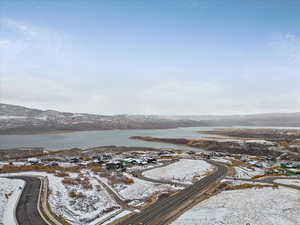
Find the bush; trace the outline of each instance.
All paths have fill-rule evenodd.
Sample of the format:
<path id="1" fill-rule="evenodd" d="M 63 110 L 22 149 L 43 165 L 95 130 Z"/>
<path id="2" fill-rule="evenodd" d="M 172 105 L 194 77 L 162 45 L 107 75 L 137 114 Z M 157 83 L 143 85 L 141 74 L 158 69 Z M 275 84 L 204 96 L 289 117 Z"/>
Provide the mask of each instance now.
<path id="1" fill-rule="evenodd" d="M 59 177 L 65 177 L 69 176 L 69 174 L 64 172 L 57 172 L 53 175 Z"/>
<path id="2" fill-rule="evenodd" d="M 122 183 L 126 184 L 130 184 L 134 183 L 134 180 L 125 176 L 111 176 L 109 181 L 110 181 L 111 184 Z"/>
<path id="3" fill-rule="evenodd" d="M 110 172 L 106 171 L 102 171 L 104 172 L 99 172 L 99 176 L 104 177 L 110 177 L 111 176 Z"/>
<path id="4" fill-rule="evenodd" d="M 67 172 L 74 173 L 80 173 L 81 172 L 79 167 L 68 167 L 66 168 L 63 169 Z"/>
<path id="5" fill-rule="evenodd" d="M 32 171 L 36 171 L 50 173 L 54 174 L 58 172 L 56 171 L 67 172 L 80 172 L 79 168 L 77 167 L 66 168 L 58 166 L 39 165 L 27 165 L 19 166 L 9 165 L 5 165 L 1 168 L 0 169 L 0 173 L 10 173 L 17 172 Z"/>
<path id="6" fill-rule="evenodd" d="M 227 190 L 234 190 L 245 189 L 256 188 L 260 189 L 265 187 L 269 187 L 278 188 L 278 185 L 276 184 L 251 184 L 248 183 L 239 185 L 232 186 L 228 186 L 224 189 Z"/>
<path id="7" fill-rule="evenodd" d="M 131 178 L 125 177 L 125 179 L 124 177 L 122 181 L 125 182 L 123 183 L 130 185 L 128 184 L 133 184 L 134 182 L 135 181 Z"/>
<path id="8" fill-rule="evenodd" d="M 101 191 L 102 189 L 101 185 L 95 185 L 97 191 Z"/>
<path id="9" fill-rule="evenodd" d="M 74 198 L 86 198 L 86 195 L 85 195 L 81 193 L 77 193 L 74 191 L 70 191 L 69 193 L 69 197 Z"/>
<path id="10" fill-rule="evenodd" d="M 96 168 L 92 168 L 91 171 L 95 172 L 95 173 L 103 171 L 102 170 L 102 168 L 98 167 L 94 167 Z"/>
<path id="11" fill-rule="evenodd" d="M 85 177 L 83 181 L 82 182 L 82 187 L 85 189 L 92 189 L 92 184 L 90 182 L 89 178 Z"/>
<path id="12" fill-rule="evenodd" d="M 78 185 L 79 184 L 77 180 L 70 178 L 64 178 L 62 181 L 63 184 L 66 185 Z"/>

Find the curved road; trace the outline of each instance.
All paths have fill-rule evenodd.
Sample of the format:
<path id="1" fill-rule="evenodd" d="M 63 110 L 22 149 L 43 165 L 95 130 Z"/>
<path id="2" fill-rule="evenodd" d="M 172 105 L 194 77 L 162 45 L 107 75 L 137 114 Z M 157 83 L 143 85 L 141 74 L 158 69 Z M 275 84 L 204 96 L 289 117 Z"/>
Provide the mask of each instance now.
<path id="1" fill-rule="evenodd" d="M 40 179 L 34 177 L 20 176 L 16 176 L 14 177 L 8 177 L 6 178 L 15 179 L 20 179 L 25 181 L 25 186 L 22 193 L 17 206 L 16 211 L 16 215 L 19 225 L 48 225 L 42 218 L 39 213 L 37 208 L 40 188 L 41 183 Z"/>
<path id="2" fill-rule="evenodd" d="M 158 183 L 165 184 L 181 186 L 185 187 L 190 186 L 182 183 L 175 182 L 168 180 L 162 180 L 154 179 L 147 177 L 146 177 L 142 174 L 147 171 L 159 168 L 166 167 L 174 163 L 180 161 L 178 160 L 175 161 L 171 162 L 172 163 L 167 163 L 163 165 L 158 166 L 145 169 L 141 170 L 134 171 L 132 174 L 134 176 L 139 179 L 147 181 L 154 183 Z"/>
<path id="3" fill-rule="evenodd" d="M 276 184 L 280 186 L 281 186 L 295 189 L 300 190 L 300 187 L 295 185 L 289 184 L 284 184 L 276 182 L 273 180 L 282 179 L 289 179 L 289 180 L 291 179 L 300 180 L 300 176 L 299 178 L 295 177 L 268 177 L 261 179 L 257 180 L 251 179 L 242 178 L 230 179 L 233 180 L 237 180 L 253 182 L 260 183 Z"/>
<path id="4" fill-rule="evenodd" d="M 160 200 L 150 206 L 139 213 L 130 217 L 126 220 L 120 223 L 122 225 L 144 225 L 157 224 L 161 225 L 165 224 L 166 216 L 171 212 L 181 206 L 193 197 L 205 190 L 213 183 L 226 176 L 227 170 L 226 166 L 221 164 L 209 161 L 210 163 L 217 167 L 217 171 L 208 176 L 205 177 L 199 181 L 174 195 L 171 196 L 165 199 Z M 19 176 L 9 177 L 7 178 L 14 179 L 23 179 L 26 183 L 18 203 L 16 210 L 16 215 L 19 225 L 48 225 L 42 218 L 37 208 L 40 188 L 41 184 L 41 180 L 35 177 Z"/>
<path id="5" fill-rule="evenodd" d="M 118 224 L 123 225 L 144 225 L 157 224 L 161 225 L 165 224 L 167 219 L 166 216 L 173 211 L 189 200 L 196 196 L 200 193 L 205 190 L 213 183 L 226 176 L 227 172 L 227 167 L 221 164 L 209 161 L 210 163 L 217 167 L 217 171 L 205 177 L 199 181 L 174 195 L 162 200 L 160 200 L 153 204 L 148 207 L 141 212 L 137 214 L 130 217 L 124 221 Z"/>

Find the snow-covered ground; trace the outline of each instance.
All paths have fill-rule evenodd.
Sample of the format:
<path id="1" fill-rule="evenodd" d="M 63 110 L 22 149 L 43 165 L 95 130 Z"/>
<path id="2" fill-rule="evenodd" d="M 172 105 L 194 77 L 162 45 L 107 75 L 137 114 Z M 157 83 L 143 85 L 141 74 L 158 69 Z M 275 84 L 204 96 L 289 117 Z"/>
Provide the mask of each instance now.
<path id="1" fill-rule="evenodd" d="M 253 225 L 300 225 L 300 192 L 296 190 L 285 188 L 274 189 L 272 188 L 264 188 L 262 189 L 251 189 L 228 191 L 223 192 L 197 205 L 186 212 L 172 223 L 172 225 L 244 225 L 248 224 Z"/>
<path id="2" fill-rule="evenodd" d="M 264 170 L 260 168 L 254 167 L 249 168 L 245 167 L 234 167 L 236 171 L 236 174 L 233 176 L 236 178 L 244 178 L 249 179 L 254 176 L 258 175 L 262 175 L 264 174 Z"/>
<path id="3" fill-rule="evenodd" d="M 16 225 L 15 216 L 15 209 L 18 199 L 22 192 L 22 189 L 25 183 L 21 180 L 10 179 L 4 178 L 0 178 L 0 225 Z"/>
<path id="4" fill-rule="evenodd" d="M 55 175 L 51 174 L 40 172 L 24 172 L 16 174 L 20 175 L 24 175 L 47 176 L 49 183 L 49 204 L 52 210 L 55 214 L 63 217 L 70 223 L 76 225 L 83 225 L 94 224 L 94 221 L 106 216 L 120 208 L 120 207 L 111 197 L 101 185 L 99 185 L 98 181 L 94 180 L 92 175 L 84 174 L 84 176 L 89 178 L 92 187 L 87 189 L 83 189 L 81 185 L 64 185 L 62 182 L 63 178 L 54 176 Z M 72 191 L 77 194 L 81 193 L 86 197 L 70 197 L 69 193 Z M 77 173 L 71 174 L 70 172 L 70 176 L 66 178 L 75 178 L 79 177 Z M 11 175 L 17 175 L 15 174 L 5 174 L 6 176 Z"/>
<path id="5" fill-rule="evenodd" d="M 245 140 L 244 143 L 251 143 L 260 144 L 268 146 L 275 146 L 277 145 L 276 142 L 266 141 L 267 140 L 262 140 L 256 139 L 258 140 Z"/>
<path id="6" fill-rule="evenodd" d="M 232 164 L 232 160 L 231 162 L 230 158 L 222 158 L 218 157 L 220 158 L 214 158 L 213 161 L 224 163 L 230 165 Z"/>
<path id="7" fill-rule="evenodd" d="M 126 185 L 124 184 L 115 184 L 111 186 L 109 183 L 106 178 L 100 178 L 103 182 L 110 186 L 120 197 L 122 199 L 132 201 L 128 204 L 134 206 L 140 206 L 144 204 L 146 199 L 156 194 L 160 193 L 173 192 L 179 190 L 177 189 L 182 189 L 182 187 L 174 187 L 170 185 L 164 184 L 159 184 L 146 181 L 139 179 L 134 177 L 129 174 L 126 174 L 127 177 L 134 180 L 134 183 Z"/>
<path id="8" fill-rule="evenodd" d="M 121 218 L 130 214 L 131 213 L 133 212 L 125 210 L 123 211 L 117 215 L 115 216 L 111 219 L 103 223 L 103 225 L 107 225 L 113 222 L 114 221 L 115 221 Z"/>
<path id="9" fill-rule="evenodd" d="M 274 182 L 281 184 L 292 185 L 299 186 L 300 188 L 300 178 L 299 180 L 293 179 L 276 179 Z"/>
<path id="10" fill-rule="evenodd" d="M 212 171 L 214 167 L 210 164 L 202 160 L 181 159 L 181 160 L 175 163 L 168 165 L 168 166 L 155 169 L 144 172 L 143 176 L 148 177 L 153 179 L 164 180 L 170 180 L 175 182 L 191 184 L 193 180 L 194 177 L 199 179 L 203 177 L 207 173 Z"/>

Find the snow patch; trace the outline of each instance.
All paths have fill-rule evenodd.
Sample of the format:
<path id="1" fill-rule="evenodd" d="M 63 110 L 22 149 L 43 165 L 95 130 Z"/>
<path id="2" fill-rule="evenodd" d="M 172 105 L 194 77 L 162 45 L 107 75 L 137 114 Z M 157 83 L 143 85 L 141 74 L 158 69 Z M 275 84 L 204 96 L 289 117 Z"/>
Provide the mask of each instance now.
<path id="1" fill-rule="evenodd" d="M 276 189 L 270 188 L 264 188 L 262 189 L 252 189 L 229 191 L 223 192 L 197 205 L 185 213 L 172 223 L 172 225 L 233 225 L 249 224 L 254 225 L 296 225 L 300 224 L 300 196 L 299 191 L 291 189 L 283 188 Z"/>
<path id="2" fill-rule="evenodd" d="M 277 179 L 273 182 L 275 182 L 280 184 L 293 185 L 300 187 L 300 178 L 299 180 L 293 179 Z"/>
<path id="3" fill-rule="evenodd" d="M 180 183 L 184 183 L 191 184 L 193 180 L 194 177 L 201 179 L 204 175 L 213 170 L 214 166 L 202 160 L 181 159 L 179 162 L 173 163 L 165 167 L 163 167 L 147 171 L 144 174 L 145 177 L 148 177 L 153 179 L 164 180 L 168 180 Z"/>
<path id="4" fill-rule="evenodd" d="M 22 192 L 22 191 L 23 186 L 24 188 L 25 182 L 21 180 L 2 178 L 0 178 L 0 225 L 17 225 L 15 217 L 15 208 L 17 204 L 19 197 L 20 196 Z M 22 187 L 21 189 L 19 188 Z"/>

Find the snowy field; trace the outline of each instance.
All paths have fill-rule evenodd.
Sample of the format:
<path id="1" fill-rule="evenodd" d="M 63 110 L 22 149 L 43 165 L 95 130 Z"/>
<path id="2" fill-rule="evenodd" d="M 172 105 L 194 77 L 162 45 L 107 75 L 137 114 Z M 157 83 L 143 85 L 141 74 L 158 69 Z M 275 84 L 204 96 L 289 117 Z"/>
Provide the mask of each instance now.
<path id="1" fill-rule="evenodd" d="M 129 174 L 126 174 L 127 177 L 134 180 L 134 183 L 128 185 L 122 184 L 118 184 L 110 185 L 106 178 L 100 178 L 100 179 L 112 188 L 120 197 L 122 199 L 130 201 L 128 205 L 137 206 L 141 206 L 145 204 L 145 200 L 150 197 L 156 194 L 160 193 L 174 192 L 178 190 L 178 189 L 182 189 L 182 187 L 175 187 L 170 185 L 164 184 L 159 184 L 146 181 L 139 179 L 134 177 Z"/>
<path id="2" fill-rule="evenodd" d="M 230 165 L 232 165 L 232 160 L 231 162 L 230 158 L 214 158 L 213 161 L 224 163 Z"/>
<path id="3" fill-rule="evenodd" d="M 111 213 L 119 209 L 120 207 L 110 196 L 100 184 L 97 181 L 93 179 L 92 175 L 86 174 L 81 174 L 88 178 L 91 185 L 89 188 L 83 188 L 82 185 L 65 185 L 61 182 L 64 178 L 53 176 L 55 175 L 41 172 L 22 172 L 16 174 L 18 175 L 24 175 L 47 176 L 49 183 L 49 202 L 51 209 L 55 214 L 63 217 L 70 223 L 74 225 L 91 225 L 107 216 Z M 68 178 L 79 179 L 77 173 L 72 174 L 70 173 Z M 72 198 L 69 193 L 72 192 L 78 195 L 82 194 L 82 197 L 73 196 Z M 9 175 L 16 175 L 14 173 Z M 7 177 L 9 174 L 5 174 Z"/>
<path id="4" fill-rule="evenodd" d="M 260 168 L 254 167 L 250 168 L 244 167 L 234 167 L 236 171 L 236 174 L 233 176 L 236 178 L 244 178 L 249 179 L 254 176 L 258 175 L 262 175 L 264 174 L 264 170 Z"/>
<path id="5" fill-rule="evenodd" d="M 181 159 L 180 161 L 169 165 L 168 166 L 155 169 L 144 172 L 143 176 L 148 177 L 153 179 L 164 180 L 170 180 L 175 182 L 182 183 L 191 184 L 193 180 L 193 178 L 197 178 L 200 179 L 206 174 L 212 171 L 214 167 L 210 164 L 202 160 Z"/>
<path id="6" fill-rule="evenodd" d="M 275 182 L 280 184 L 293 185 L 300 187 L 300 178 L 299 180 L 291 179 L 277 179 L 273 182 Z"/>
<path id="7" fill-rule="evenodd" d="M 17 203 L 18 199 L 22 192 L 22 189 L 19 189 L 19 187 L 23 187 L 25 183 L 24 181 L 20 180 L 10 179 L 4 178 L 0 178 L 0 225 L 16 225 L 16 223 L 14 213 L 15 207 Z"/>
<path id="8" fill-rule="evenodd" d="M 223 192 L 197 205 L 185 213 L 172 223 L 172 225 L 244 225 L 248 224 L 253 225 L 300 225 L 300 192 L 296 190 L 285 188 L 274 189 L 272 188 L 264 188 L 262 189 L 251 189 L 228 191 Z"/>

